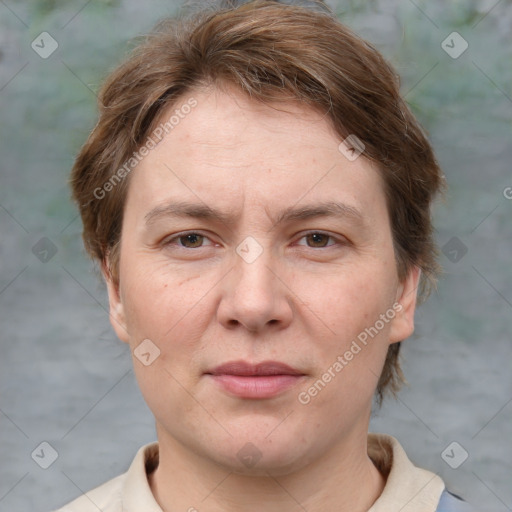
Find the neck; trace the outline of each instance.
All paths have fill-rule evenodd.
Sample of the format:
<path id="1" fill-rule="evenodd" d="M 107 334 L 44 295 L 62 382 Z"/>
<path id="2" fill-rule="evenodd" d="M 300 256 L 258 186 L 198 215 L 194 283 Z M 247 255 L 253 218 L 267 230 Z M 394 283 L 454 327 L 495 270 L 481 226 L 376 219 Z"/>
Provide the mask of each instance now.
<path id="1" fill-rule="evenodd" d="M 228 468 L 217 465 L 190 451 L 174 439 L 159 439 L 160 462 L 157 468 L 149 477 L 150 486 L 156 500 L 164 512 L 179 510 L 201 512 L 205 510 L 212 512 L 292 512 L 300 509 L 315 512 L 334 510 L 338 512 L 366 512 L 381 494 L 386 481 L 367 455 L 367 439 L 366 435 L 346 440 L 318 459 L 289 474 L 274 477 L 268 471 L 266 476 L 245 475 L 233 472 Z"/>

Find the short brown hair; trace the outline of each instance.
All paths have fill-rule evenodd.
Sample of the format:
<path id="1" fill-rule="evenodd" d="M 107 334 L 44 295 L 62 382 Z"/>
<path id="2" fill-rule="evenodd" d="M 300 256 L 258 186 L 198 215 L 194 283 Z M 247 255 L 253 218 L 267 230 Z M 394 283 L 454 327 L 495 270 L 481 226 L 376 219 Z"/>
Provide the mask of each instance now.
<path id="1" fill-rule="evenodd" d="M 347 29 L 331 12 L 267 0 L 254 0 L 241 5 L 204 8 L 191 14 L 162 21 L 107 79 L 99 94 L 99 120 L 77 157 L 72 172 L 73 199 L 78 203 L 84 227 L 83 238 L 87 251 L 105 266 L 114 282 L 118 284 L 118 255 L 124 204 L 130 175 L 115 183 L 102 198 L 97 193 L 132 156 L 149 136 L 163 111 L 179 101 L 195 87 L 235 85 L 253 99 L 261 102 L 298 100 L 324 114 L 342 139 L 353 133 L 365 144 L 364 156 L 378 164 L 384 181 L 399 278 L 403 280 L 412 266 L 418 266 L 422 271 L 419 299 L 426 297 L 438 271 L 431 221 L 431 205 L 434 195 L 442 187 L 443 178 L 428 140 L 399 92 L 399 78 L 377 50 Z M 403 380 L 399 359 L 400 342 L 390 346 L 377 389 L 379 403 L 386 389 L 395 394 Z"/>

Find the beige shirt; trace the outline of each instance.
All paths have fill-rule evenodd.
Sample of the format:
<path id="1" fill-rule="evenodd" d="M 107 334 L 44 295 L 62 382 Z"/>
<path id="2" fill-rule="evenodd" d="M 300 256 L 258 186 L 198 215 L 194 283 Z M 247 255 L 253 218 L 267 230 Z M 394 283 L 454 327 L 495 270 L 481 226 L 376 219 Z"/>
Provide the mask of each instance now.
<path id="1" fill-rule="evenodd" d="M 414 466 L 396 439 L 387 435 L 369 433 L 368 438 L 368 454 L 382 473 L 387 476 L 385 488 L 368 512 L 435 512 L 445 486 L 441 478 L 432 472 Z M 56 512 L 127 512 L 162 512 L 151 491 L 147 475 L 153 471 L 158 464 L 158 443 L 154 442 L 140 448 L 127 472 L 86 493 L 57 511 Z"/>

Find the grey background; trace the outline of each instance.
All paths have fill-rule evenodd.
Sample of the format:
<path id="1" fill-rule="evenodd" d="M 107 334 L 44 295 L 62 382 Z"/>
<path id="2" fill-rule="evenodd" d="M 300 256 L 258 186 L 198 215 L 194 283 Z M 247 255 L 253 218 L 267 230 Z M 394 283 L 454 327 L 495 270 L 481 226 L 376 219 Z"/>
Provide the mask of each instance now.
<path id="1" fill-rule="evenodd" d="M 138 447 L 155 439 L 153 419 L 135 384 L 128 347 L 116 339 L 108 320 L 106 294 L 97 272 L 82 252 L 80 219 L 69 199 L 67 180 L 74 156 L 96 121 L 95 92 L 106 73 L 122 60 L 132 37 L 147 32 L 160 17 L 176 13 L 177 3 L 166 1 L 0 1 L 0 323 L 1 327 L 0 390 L 0 511 L 49 511 L 126 470 Z M 511 187 L 512 51 L 512 1 L 384 1 L 331 3 L 344 22 L 377 46 L 401 74 L 405 97 L 428 131 L 449 184 L 449 193 L 435 208 L 436 238 L 446 254 L 440 254 L 445 273 L 435 294 L 418 310 L 416 334 L 404 344 L 404 370 L 409 383 L 396 401 L 390 400 L 372 417 L 371 430 L 389 433 L 398 438 L 415 464 L 439 473 L 451 490 L 464 496 L 481 510 L 501 512 L 512 509 L 512 388 L 511 363 L 512 273 L 510 268 L 512 241 L 512 201 L 503 193 Z M 42 31 L 48 31 L 60 46 L 51 56 L 43 60 L 30 46 Z M 54 447 L 59 456 L 48 469 L 41 469 L 30 455 L 44 440 Z M 470 44 L 457 60 L 449 56 L 440 44 L 455 30 Z M 455 470 L 440 455 L 454 440 L 462 446 L 453 450 L 454 461 L 466 450 L 470 456 Z M 49 261 L 41 261 L 41 246 Z"/>

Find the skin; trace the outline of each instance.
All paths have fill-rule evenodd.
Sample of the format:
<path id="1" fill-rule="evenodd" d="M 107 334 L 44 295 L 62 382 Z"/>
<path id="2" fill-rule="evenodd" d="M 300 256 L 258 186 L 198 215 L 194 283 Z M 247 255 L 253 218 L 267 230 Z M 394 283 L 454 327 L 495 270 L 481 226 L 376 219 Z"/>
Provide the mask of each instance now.
<path id="1" fill-rule="evenodd" d="M 134 356 L 134 370 L 142 392 L 155 417 L 160 450 L 160 465 L 148 478 L 153 493 L 164 512 L 194 509 L 205 511 L 366 511 L 381 493 L 386 481 L 367 456 L 367 435 L 372 399 L 389 344 L 405 339 L 413 332 L 419 269 L 412 268 L 405 281 L 399 283 L 382 181 L 376 166 L 362 156 L 351 162 L 337 149 L 341 141 L 323 116 L 295 102 L 279 103 L 276 110 L 251 100 L 238 90 L 228 87 L 193 90 L 181 102 L 193 96 L 198 104 L 132 172 L 123 221 L 118 288 L 107 278 L 112 324 L 120 339 L 129 344 L 132 352 L 147 338 L 160 350 L 160 355 L 147 367 Z M 203 373 L 222 363 L 240 359 L 252 362 L 277 359 L 305 373 L 298 385 L 270 399 L 245 399 L 227 394 Z M 397 301 L 403 309 L 305 406 L 298 401 L 299 392 L 309 389 L 348 348 L 357 335 L 374 324 Z M 335 200 L 359 211 L 362 218 L 319 217 L 276 224 L 273 219 L 286 208 L 312 204 Z M 158 214 L 147 226 L 146 215 L 173 200 L 186 200 L 215 208 L 233 216 L 231 223 Z M 263 252 L 250 264 L 237 254 L 236 247 L 249 235 L 259 243 Z M 253 467 L 247 467 L 236 454 L 249 441 L 262 456 Z M 197 232 L 205 238 L 182 237 L 185 231 Z M 315 237 L 310 231 L 326 233 Z M 172 115 L 174 105 L 163 118 Z"/>

